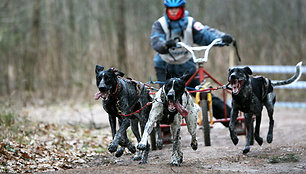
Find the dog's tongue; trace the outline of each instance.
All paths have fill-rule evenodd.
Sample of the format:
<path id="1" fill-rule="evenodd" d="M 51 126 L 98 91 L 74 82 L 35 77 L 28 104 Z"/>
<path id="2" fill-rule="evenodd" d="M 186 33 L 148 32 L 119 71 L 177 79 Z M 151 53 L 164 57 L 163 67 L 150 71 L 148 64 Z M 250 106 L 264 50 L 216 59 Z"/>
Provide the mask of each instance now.
<path id="1" fill-rule="evenodd" d="M 99 90 L 96 94 L 95 92 L 94 98 L 95 100 L 99 100 L 101 98 L 102 94 Z"/>
<path id="2" fill-rule="evenodd" d="M 232 85 L 232 91 L 234 94 L 238 93 L 240 86 L 240 85 L 237 79 L 233 82 L 232 83 L 231 87 Z"/>
<path id="3" fill-rule="evenodd" d="M 236 85 L 232 87 L 232 89 L 233 93 L 237 93 L 238 91 L 238 89 Z"/>
<path id="4" fill-rule="evenodd" d="M 180 114 L 184 117 L 188 115 L 188 111 L 177 101 L 175 104 L 175 107 Z"/>

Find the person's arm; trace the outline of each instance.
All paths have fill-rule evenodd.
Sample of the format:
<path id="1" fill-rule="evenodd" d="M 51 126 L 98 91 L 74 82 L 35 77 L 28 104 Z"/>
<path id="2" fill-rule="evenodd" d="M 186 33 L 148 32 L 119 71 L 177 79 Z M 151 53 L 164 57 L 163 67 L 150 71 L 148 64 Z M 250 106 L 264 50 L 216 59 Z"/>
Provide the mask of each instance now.
<path id="1" fill-rule="evenodd" d="M 230 44 L 232 42 L 232 38 L 230 35 L 213 28 L 210 27 L 206 25 L 205 26 L 199 22 L 194 20 L 192 26 L 193 37 L 194 43 L 195 43 L 202 46 L 207 45 L 208 45 L 214 40 L 218 38 L 222 39 L 223 40 L 223 44 L 219 46 L 222 46 Z"/>
<path id="2" fill-rule="evenodd" d="M 157 51 L 159 53 L 164 54 L 168 53 L 168 47 L 166 45 L 166 35 L 161 26 L 160 22 L 156 21 L 155 21 L 152 26 L 151 39 L 151 45 L 155 51 Z"/>

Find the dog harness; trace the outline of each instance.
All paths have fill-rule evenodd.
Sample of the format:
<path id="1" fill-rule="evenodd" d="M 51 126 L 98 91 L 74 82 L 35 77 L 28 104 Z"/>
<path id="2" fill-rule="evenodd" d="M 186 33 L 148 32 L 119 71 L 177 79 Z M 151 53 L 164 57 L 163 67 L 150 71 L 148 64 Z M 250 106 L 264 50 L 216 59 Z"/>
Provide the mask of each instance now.
<path id="1" fill-rule="evenodd" d="M 130 78 L 127 78 L 127 80 L 128 80 L 134 85 L 136 89 L 136 94 L 137 92 L 136 96 L 137 96 L 136 100 L 132 106 L 129 108 L 132 110 L 134 110 L 134 108 L 138 102 L 139 99 L 145 87 L 145 85 L 141 83 Z M 117 100 L 116 107 L 118 113 L 122 116 L 130 116 L 136 114 L 134 113 L 138 113 L 143 109 L 148 106 L 152 104 L 152 102 L 148 102 L 146 105 L 139 109 L 134 112 L 124 115 L 120 109 L 120 102 L 121 101 Z M 116 86 L 116 89 L 114 93 L 115 97 L 118 98 L 116 94 L 116 91 L 122 91 L 120 90 L 121 88 L 121 84 L 118 79 L 117 84 L 117 86 L 119 86 L 118 90 Z"/>
<path id="2" fill-rule="evenodd" d="M 117 82 L 115 90 L 113 94 L 111 95 L 114 95 L 117 99 L 117 95 L 116 95 L 118 91 L 120 92 L 121 88 L 121 84 L 118 79 Z"/>

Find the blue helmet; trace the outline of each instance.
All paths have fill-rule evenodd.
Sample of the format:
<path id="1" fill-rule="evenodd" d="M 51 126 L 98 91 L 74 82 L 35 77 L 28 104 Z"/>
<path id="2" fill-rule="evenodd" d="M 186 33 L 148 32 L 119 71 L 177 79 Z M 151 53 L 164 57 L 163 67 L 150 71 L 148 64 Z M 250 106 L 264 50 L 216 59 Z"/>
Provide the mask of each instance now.
<path id="1" fill-rule="evenodd" d="M 186 2 L 185 0 L 164 0 L 164 5 L 167 7 L 177 7 L 184 6 Z"/>

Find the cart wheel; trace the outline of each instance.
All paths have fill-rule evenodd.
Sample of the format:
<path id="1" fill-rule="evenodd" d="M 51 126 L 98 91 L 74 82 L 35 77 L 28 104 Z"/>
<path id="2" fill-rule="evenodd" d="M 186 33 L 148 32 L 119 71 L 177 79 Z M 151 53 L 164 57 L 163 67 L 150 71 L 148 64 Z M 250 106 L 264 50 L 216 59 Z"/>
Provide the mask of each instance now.
<path id="1" fill-rule="evenodd" d="M 208 117 L 208 113 L 207 100 L 203 99 L 201 101 L 202 117 L 203 132 L 204 136 L 204 140 L 205 146 L 211 146 L 210 135 L 210 127 Z"/>
<path id="2" fill-rule="evenodd" d="M 151 143 L 152 150 L 157 150 L 156 141 L 156 129 L 155 131 L 156 127 L 154 127 L 150 135 Z"/>

